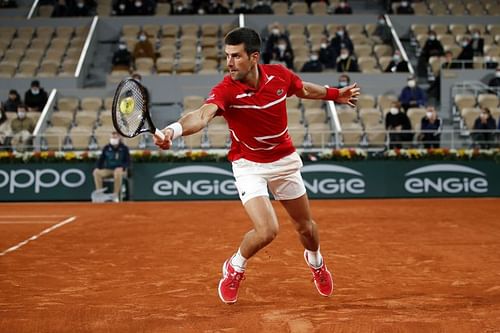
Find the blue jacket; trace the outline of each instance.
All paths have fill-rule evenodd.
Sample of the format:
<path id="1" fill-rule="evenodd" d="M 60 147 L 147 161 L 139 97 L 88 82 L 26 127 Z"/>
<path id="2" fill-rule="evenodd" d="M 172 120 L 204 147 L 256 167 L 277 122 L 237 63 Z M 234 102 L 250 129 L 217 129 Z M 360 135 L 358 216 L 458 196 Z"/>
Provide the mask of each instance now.
<path id="1" fill-rule="evenodd" d="M 102 169 L 114 169 L 120 167 L 127 169 L 130 163 L 130 156 L 128 147 L 121 142 L 116 148 L 110 144 L 106 145 L 103 149 L 98 161 L 97 162 L 97 168 Z"/>
<path id="2" fill-rule="evenodd" d="M 414 107 L 420 107 L 425 106 L 427 101 L 426 98 L 425 94 L 423 90 L 417 86 L 413 88 L 406 86 L 401 92 L 399 99 L 402 105 L 410 105 L 412 100 L 416 102 L 416 106 Z"/>

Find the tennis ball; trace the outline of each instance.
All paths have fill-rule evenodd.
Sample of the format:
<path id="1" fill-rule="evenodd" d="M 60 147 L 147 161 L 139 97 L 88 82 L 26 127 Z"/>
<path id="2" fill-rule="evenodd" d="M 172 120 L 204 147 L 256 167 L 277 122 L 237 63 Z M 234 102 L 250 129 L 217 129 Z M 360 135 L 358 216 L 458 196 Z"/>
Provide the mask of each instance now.
<path id="1" fill-rule="evenodd" d="M 124 114 L 128 114 L 132 112 L 134 109 L 135 103 L 132 97 L 127 97 L 120 101 L 120 112 Z"/>

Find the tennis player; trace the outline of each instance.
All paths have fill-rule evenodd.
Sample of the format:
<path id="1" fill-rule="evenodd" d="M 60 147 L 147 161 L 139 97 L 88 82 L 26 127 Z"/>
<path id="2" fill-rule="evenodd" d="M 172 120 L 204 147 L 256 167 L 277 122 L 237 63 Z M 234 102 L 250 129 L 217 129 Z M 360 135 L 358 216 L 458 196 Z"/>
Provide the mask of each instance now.
<path id="1" fill-rule="evenodd" d="M 286 97 L 294 95 L 300 98 L 329 100 L 354 106 L 360 90 L 355 83 L 341 89 L 329 88 L 303 81 L 295 74 L 281 65 L 269 65 L 259 64 L 261 43 L 260 37 L 256 31 L 248 28 L 236 28 L 228 33 L 225 39 L 225 53 L 229 74 L 218 84 L 214 87 L 203 105 L 198 109 L 188 113 L 162 130 L 165 135 L 164 139 L 155 136 L 155 144 L 163 149 L 169 149 L 176 138 L 193 134 L 201 130 L 216 116 L 225 117 L 233 141 L 227 158 L 231 161 L 239 196 L 248 215 L 253 223 L 253 229 L 245 234 L 239 248 L 223 265 L 223 274 L 218 287 L 219 296 L 224 303 L 236 303 L 239 286 L 244 277 L 247 261 L 276 237 L 279 228 L 277 218 L 269 199 L 268 187 L 275 199 L 279 200 L 289 215 L 298 233 L 299 238 L 305 249 L 304 257 L 312 272 L 316 288 L 321 295 L 330 296 L 333 290 L 333 281 L 321 254 L 317 226 L 311 216 L 308 198 L 300 172 L 302 162 L 293 145 L 287 129 Z"/>

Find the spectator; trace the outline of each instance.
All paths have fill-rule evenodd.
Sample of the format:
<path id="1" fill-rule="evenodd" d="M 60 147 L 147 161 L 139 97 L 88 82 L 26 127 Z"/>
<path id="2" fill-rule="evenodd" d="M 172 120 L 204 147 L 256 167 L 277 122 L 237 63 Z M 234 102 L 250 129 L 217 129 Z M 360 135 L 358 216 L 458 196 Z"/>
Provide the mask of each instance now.
<path id="1" fill-rule="evenodd" d="M 66 0 L 58 0 L 56 4 L 55 3 L 54 8 L 51 15 L 53 17 L 68 17 L 72 15 L 72 12 L 70 6 L 67 5 Z"/>
<path id="2" fill-rule="evenodd" d="M 90 10 L 89 6 L 85 3 L 85 0 L 77 0 L 75 4 L 74 8 L 72 8 L 71 16 L 89 16 L 90 14 Z"/>
<path id="3" fill-rule="evenodd" d="M 462 64 L 458 62 L 453 59 L 453 54 L 451 51 L 447 51 L 445 54 L 445 61 L 442 63 L 441 68 L 444 69 L 458 69 L 462 68 Z"/>
<path id="4" fill-rule="evenodd" d="M 341 74 L 339 77 L 338 81 L 338 85 L 337 88 L 343 88 L 348 86 L 349 84 L 350 86 L 350 77 L 346 74 Z"/>
<path id="5" fill-rule="evenodd" d="M 323 70 L 323 66 L 319 60 L 319 56 L 318 56 L 317 52 L 313 52 L 310 56 L 309 61 L 305 62 L 303 66 L 301 72 L 322 72 Z"/>
<path id="6" fill-rule="evenodd" d="M 277 47 L 278 41 L 284 39 L 287 45 L 286 49 L 291 49 L 291 44 L 287 35 L 281 31 L 281 29 L 278 23 L 273 23 L 271 27 L 270 32 L 271 32 L 266 41 L 264 51 L 262 55 L 264 64 L 270 63 L 272 56 L 273 58 L 273 53 Z"/>
<path id="7" fill-rule="evenodd" d="M 399 5 L 396 9 L 396 14 L 411 15 L 412 15 L 414 14 L 414 10 L 410 4 L 409 1 L 403 0 L 405 1 L 401 1 Z"/>
<path id="8" fill-rule="evenodd" d="M 342 48 L 346 48 L 348 49 L 350 54 L 352 54 L 354 50 L 352 41 L 351 40 L 344 26 L 338 26 L 337 29 L 336 34 L 331 40 L 331 44 L 330 44 L 332 48 L 334 59 L 338 59 L 337 58 L 340 54 Z"/>
<path id="9" fill-rule="evenodd" d="M 242 0 L 240 3 L 239 7 L 235 8 L 234 9 L 234 14 L 253 14 L 254 12 L 254 11 L 251 7 L 251 5 L 246 0 Z M 257 7 L 257 3 L 256 6 L 255 5 L 254 9 Z M 263 14 L 269 14 L 267 13 L 260 13 Z M 272 14 L 272 9 L 271 12 Z"/>
<path id="10" fill-rule="evenodd" d="M 10 124 L 9 124 L 7 115 L 1 103 L 0 104 L 0 150 L 7 148 L 7 138 L 9 137 L 10 133 Z"/>
<path id="11" fill-rule="evenodd" d="M 489 108 L 485 107 L 481 109 L 481 113 L 474 123 L 472 136 L 475 143 L 477 145 L 482 149 L 489 149 L 494 138 L 494 132 L 496 128 L 496 123 L 494 119 L 491 115 Z"/>
<path id="12" fill-rule="evenodd" d="M 113 67 L 112 70 L 124 70 L 129 71 L 132 65 L 132 61 L 133 59 L 132 55 L 129 50 L 128 51 L 127 45 L 124 41 L 120 41 L 118 47 L 118 48 L 113 55 L 112 62 Z"/>
<path id="13" fill-rule="evenodd" d="M 7 100 L 3 103 L 3 111 L 8 112 L 17 112 L 17 107 L 22 103 L 21 98 L 16 89 L 11 89 L 8 96 Z"/>
<path id="14" fill-rule="evenodd" d="M 472 46 L 472 42 L 470 41 L 468 37 L 464 37 L 461 42 L 462 49 L 460 53 L 457 58 L 457 60 L 461 61 L 462 68 L 466 68 L 469 69 L 473 68 L 473 64 L 472 62 L 474 55 L 474 51 Z"/>
<path id="15" fill-rule="evenodd" d="M 156 5 L 156 1 L 154 0 L 135 0 L 134 2 L 135 10 L 134 8 L 135 15 L 152 15 L 155 13 Z"/>
<path id="16" fill-rule="evenodd" d="M 154 60 L 155 60 L 156 56 L 155 51 L 153 45 L 149 40 L 148 35 L 144 32 L 140 32 L 138 37 L 138 41 L 135 46 L 133 52 L 133 57 L 135 61 L 139 58 L 150 58 Z"/>
<path id="17" fill-rule="evenodd" d="M 484 59 L 484 67 L 487 69 L 496 69 L 498 65 L 498 63 L 495 58 L 488 55 L 485 55 L 483 61 Z"/>
<path id="18" fill-rule="evenodd" d="M 284 38 L 280 38 L 272 52 L 272 58 L 269 63 L 280 63 L 284 65 L 288 68 L 293 69 L 293 65 L 294 55 L 289 43 Z"/>
<path id="19" fill-rule="evenodd" d="M 383 15 L 382 15 L 380 16 L 379 16 L 377 24 L 372 36 L 376 43 L 382 43 L 392 45 L 392 35 L 391 30 L 387 24 Z"/>
<path id="20" fill-rule="evenodd" d="M 27 117 L 27 111 L 25 105 L 19 104 L 17 111 L 17 117 L 11 121 L 11 137 L 12 135 L 11 145 L 17 149 L 15 150 L 25 150 L 26 146 L 31 144 L 32 134 L 35 127 L 35 121 L 31 118 Z"/>
<path id="21" fill-rule="evenodd" d="M 96 168 L 93 170 L 93 174 L 96 190 L 102 190 L 103 186 L 103 179 L 109 177 L 113 176 L 114 180 L 113 201 L 118 202 L 119 200 L 119 195 L 122 183 L 122 179 L 130 165 L 130 159 L 129 148 L 121 142 L 120 138 L 117 132 L 113 132 L 110 138 L 109 144 L 104 147 L 98 160 Z"/>
<path id="22" fill-rule="evenodd" d="M 391 106 L 390 111 L 386 114 L 385 121 L 385 126 L 387 131 L 389 131 L 389 149 L 402 148 L 404 143 L 412 140 L 413 134 L 411 131 L 411 124 L 409 119 L 405 112 L 402 112 L 399 102 L 393 102 Z"/>
<path id="23" fill-rule="evenodd" d="M 416 80 L 414 76 L 409 76 L 407 80 L 407 86 L 403 88 L 399 97 L 399 100 L 405 112 L 411 107 L 424 107 L 426 104 L 426 97 L 424 92 L 421 88 L 416 85 Z"/>
<path id="24" fill-rule="evenodd" d="M 0 8 L 17 8 L 18 6 L 16 1 L 14 0 L 3 0 L 1 1 L 0 2 Z"/>
<path id="25" fill-rule="evenodd" d="M 31 82 L 31 88 L 25 92 L 24 102 L 29 111 L 37 111 L 41 112 L 43 109 L 48 99 L 48 94 L 44 89 L 40 87 L 40 83 L 37 79 Z"/>
<path id="26" fill-rule="evenodd" d="M 409 71 L 408 67 L 408 63 L 404 60 L 402 58 L 400 50 L 396 50 L 393 56 L 391 61 L 388 65 L 385 70 L 385 72 L 407 72 Z"/>
<path id="27" fill-rule="evenodd" d="M 341 51 L 339 58 L 338 58 L 336 66 L 337 72 L 359 72 L 359 67 L 357 61 L 355 57 L 351 56 L 349 50 L 346 48 L 342 48 Z"/>
<path id="28" fill-rule="evenodd" d="M 489 80 L 488 85 L 489 87 L 498 89 L 500 86 L 500 67 L 497 66 L 495 74 L 495 75 L 496 76 Z M 500 93 L 500 91 L 496 91 L 497 94 Z"/>
<path id="29" fill-rule="evenodd" d="M 349 4 L 345 0 L 341 0 L 339 4 L 337 6 L 334 11 L 334 14 L 351 14 L 353 13 L 352 9 Z"/>
<path id="30" fill-rule="evenodd" d="M 189 15 L 194 14 L 193 10 L 188 6 L 184 4 L 182 0 L 177 0 L 171 7 L 171 15 Z"/>
<path id="31" fill-rule="evenodd" d="M 333 48 L 328 42 L 327 38 L 323 37 L 320 44 L 319 56 L 319 60 L 323 65 L 326 68 L 335 68 L 337 56 L 335 56 Z"/>
<path id="32" fill-rule="evenodd" d="M 257 1 L 252 11 L 253 14 L 273 14 L 273 11 L 270 5 L 269 4 L 264 2 L 265 1 Z"/>
<path id="33" fill-rule="evenodd" d="M 471 46 L 473 51 L 473 55 L 476 56 L 484 56 L 484 39 L 481 37 L 479 28 L 473 31 L 472 38 L 470 41 Z"/>
<path id="34" fill-rule="evenodd" d="M 440 148 L 440 138 L 442 126 L 442 121 L 437 115 L 435 108 L 430 105 L 427 109 L 426 115 L 421 120 L 421 132 L 419 136 L 420 141 L 422 141 L 424 148 L 428 149 L 431 148 Z"/>
<path id="35" fill-rule="evenodd" d="M 118 0 L 113 4 L 112 9 L 112 14 L 119 16 L 129 15 L 129 14 L 131 10 L 129 9 L 130 5 L 128 1 L 126 0 Z"/>
<path id="36" fill-rule="evenodd" d="M 418 69 L 422 76 L 427 74 L 426 72 L 429 59 L 432 56 L 441 56 L 444 54 L 444 50 L 443 46 L 439 40 L 437 40 L 435 31 L 430 31 L 427 39 L 421 51 L 418 62 Z"/>
<path id="37" fill-rule="evenodd" d="M 209 9 L 208 13 L 213 15 L 216 14 L 220 15 L 223 14 L 229 14 L 229 9 L 224 4 L 224 0 L 216 0 L 215 2 L 214 0 L 209 8 Z"/>

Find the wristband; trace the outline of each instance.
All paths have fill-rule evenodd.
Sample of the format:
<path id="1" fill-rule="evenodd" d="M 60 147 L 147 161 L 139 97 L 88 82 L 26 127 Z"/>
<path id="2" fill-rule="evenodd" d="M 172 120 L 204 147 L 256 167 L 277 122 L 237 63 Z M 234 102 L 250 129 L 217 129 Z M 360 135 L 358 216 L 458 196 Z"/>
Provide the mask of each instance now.
<path id="1" fill-rule="evenodd" d="M 326 88 L 326 94 L 324 98 L 324 100 L 336 100 L 339 96 L 339 89 L 335 88 Z"/>
<path id="2" fill-rule="evenodd" d="M 173 132 L 172 140 L 174 140 L 179 137 L 182 136 L 183 130 L 182 126 L 179 122 L 175 122 L 165 127 L 171 129 Z"/>

